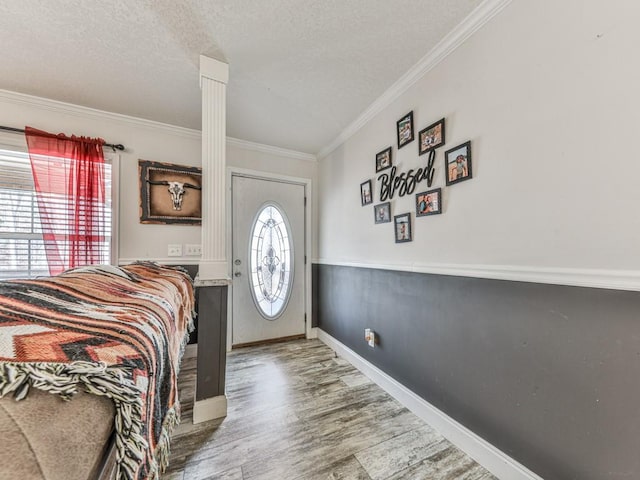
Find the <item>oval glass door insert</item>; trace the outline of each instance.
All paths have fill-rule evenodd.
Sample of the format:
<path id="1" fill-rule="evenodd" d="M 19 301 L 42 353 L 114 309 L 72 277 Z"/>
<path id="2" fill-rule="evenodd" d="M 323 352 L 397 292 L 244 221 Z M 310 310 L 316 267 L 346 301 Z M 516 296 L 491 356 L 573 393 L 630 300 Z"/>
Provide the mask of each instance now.
<path id="1" fill-rule="evenodd" d="M 272 202 L 261 207 L 253 224 L 249 255 L 250 261 L 250 285 L 253 298 L 259 311 L 263 317 L 269 320 L 274 320 L 282 314 L 288 302 L 293 278 L 293 247 L 287 220 L 284 213 Z"/>

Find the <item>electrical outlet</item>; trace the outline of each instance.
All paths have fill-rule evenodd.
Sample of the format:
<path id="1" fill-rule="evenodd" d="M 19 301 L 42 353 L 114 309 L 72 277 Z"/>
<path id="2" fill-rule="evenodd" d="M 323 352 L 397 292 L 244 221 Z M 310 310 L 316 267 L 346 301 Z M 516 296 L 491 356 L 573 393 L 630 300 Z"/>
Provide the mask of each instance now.
<path id="1" fill-rule="evenodd" d="M 200 244 L 185 244 L 185 255 L 188 256 L 200 256 L 202 252 L 202 248 Z"/>
<path id="2" fill-rule="evenodd" d="M 368 328 L 366 329 L 365 330 L 365 340 L 369 345 L 371 347 L 375 347 L 376 339 L 376 335 L 374 331 Z"/>
<path id="3" fill-rule="evenodd" d="M 169 244 L 168 247 L 168 251 L 167 255 L 170 257 L 178 257 L 182 256 L 182 245 L 180 244 Z"/>

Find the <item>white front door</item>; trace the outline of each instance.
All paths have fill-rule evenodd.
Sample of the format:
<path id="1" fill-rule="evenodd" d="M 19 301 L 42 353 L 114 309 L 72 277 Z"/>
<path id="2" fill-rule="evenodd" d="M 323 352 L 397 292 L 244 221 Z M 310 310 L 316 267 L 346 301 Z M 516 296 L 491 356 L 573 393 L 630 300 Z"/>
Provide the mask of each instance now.
<path id="1" fill-rule="evenodd" d="M 233 286 L 232 293 L 232 346 L 305 334 L 305 185 L 233 174 L 232 179 L 232 263 Z"/>

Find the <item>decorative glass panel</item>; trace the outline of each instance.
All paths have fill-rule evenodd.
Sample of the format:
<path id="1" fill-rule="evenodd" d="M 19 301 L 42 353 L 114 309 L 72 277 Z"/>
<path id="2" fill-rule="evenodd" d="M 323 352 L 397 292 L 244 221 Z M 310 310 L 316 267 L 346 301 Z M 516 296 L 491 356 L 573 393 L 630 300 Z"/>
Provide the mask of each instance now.
<path id="1" fill-rule="evenodd" d="M 293 255 L 291 239 L 288 224 L 282 211 L 275 204 L 266 204 L 258 214 L 254 223 L 250 243 L 250 287 L 255 302 L 260 312 L 266 319 L 273 320 L 282 314 L 288 302 L 293 273 Z"/>

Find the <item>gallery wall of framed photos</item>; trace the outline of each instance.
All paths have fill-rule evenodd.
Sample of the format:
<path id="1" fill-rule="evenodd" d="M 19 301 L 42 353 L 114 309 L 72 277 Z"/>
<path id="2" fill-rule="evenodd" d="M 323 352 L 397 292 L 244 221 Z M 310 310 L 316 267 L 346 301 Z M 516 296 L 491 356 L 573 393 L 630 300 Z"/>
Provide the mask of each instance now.
<path id="1" fill-rule="evenodd" d="M 446 150 L 443 154 L 437 155 L 446 145 L 446 118 L 441 118 L 418 131 L 416 151 L 403 164 L 398 161 L 401 149 L 410 145 L 415 139 L 414 110 L 401 116 L 396 123 L 396 145 L 390 145 L 375 153 L 372 169 L 375 175 L 360 184 L 361 207 L 373 208 L 373 224 L 393 223 L 394 243 L 404 243 L 413 241 L 412 222 L 426 217 L 443 214 L 443 189 L 473 178 L 472 172 L 471 141 L 467 141 Z M 399 213 L 395 212 L 404 208 L 394 208 L 395 198 L 406 197 L 413 199 L 413 207 L 408 211 Z M 438 168 L 443 169 L 445 186 L 433 186 L 435 174 Z M 440 167 L 436 161 L 440 155 Z M 407 152 L 411 149 L 406 148 L 402 153 Z M 394 148 L 397 153 L 394 157 Z"/>

